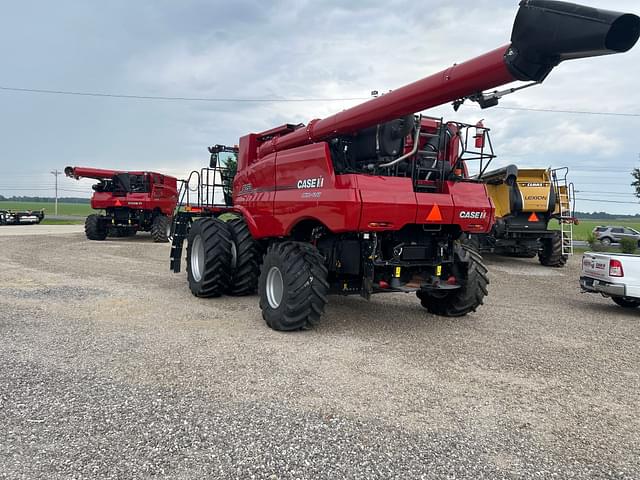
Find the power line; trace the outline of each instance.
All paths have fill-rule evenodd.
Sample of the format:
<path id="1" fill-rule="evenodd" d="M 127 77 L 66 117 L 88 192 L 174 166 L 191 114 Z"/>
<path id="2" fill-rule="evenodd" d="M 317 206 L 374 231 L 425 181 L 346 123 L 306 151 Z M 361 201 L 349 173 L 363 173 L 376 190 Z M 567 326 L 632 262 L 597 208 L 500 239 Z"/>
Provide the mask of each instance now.
<path id="1" fill-rule="evenodd" d="M 118 98 L 126 99 L 147 100 L 179 101 L 200 102 L 220 102 L 243 103 L 274 103 L 297 102 L 314 102 L 367 100 L 373 97 L 332 98 L 261 98 L 232 98 L 198 97 L 164 96 L 140 95 L 93 92 L 86 92 L 58 90 L 22 88 L 0 86 L 0 90 L 29 93 L 36 93 L 62 95 L 95 97 Z"/>
<path id="2" fill-rule="evenodd" d="M 573 183 L 579 185 L 598 185 L 619 186 L 629 186 L 630 184 L 626 182 L 623 183 L 619 182 L 599 182 L 593 183 L 595 182 L 589 182 L 577 181 Z"/>
<path id="3" fill-rule="evenodd" d="M 329 102 L 362 101 L 371 99 L 372 97 L 319 98 L 260 98 L 204 97 L 164 96 L 124 94 L 114 93 L 61 90 L 27 88 L 0 86 L 0 90 L 15 92 L 90 97 L 113 98 L 141 100 L 178 101 L 193 102 L 236 103 L 291 103 L 314 102 Z M 505 110 L 584 115 L 631 117 L 640 117 L 640 113 L 607 112 L 579 110 L 566 110 L 502 106 L 497 106 L 493 108 Z"/>
<path id="4" fill-rule="evenodd" d="M 28 187 L 21 188 L 9 187 L 0 187 L 0 190 L 5 190 L 26 191 L 32 191 L 30 190 L 37 191 L 49 191 L 53 190 L 53 186 L 45 188 L 38 187 L 36 188 Z"/>
<path id="5" fill-rule="evenodd" d="M 631 117 L 640 117 L 640 113 L 605 112 L 593 111 L 571 110 L 542 109 L 538 108 L 514 107 L 496 106 L 496 109 L 519 111 L 541 112 L 544 113 L 557 113 L 568 114 L 585 115 L 608 116 Z"/>
<path id="6" fill-rule="evenodd" d="M 576 198 L 576 201 L 596 202 L 601 203 L 606 203 L 625 204 L 629 204 L 638 205 L 640 202 L 621 201 L 609 200 L 590 199 L 586 198 Z"/>
<path id="7" fill-rule="evenodd" d="M 574 191 L 577 193 L 599 194 L 605 195 L 626 196 L 635 196 L 635 193 L 629 192 L 613 192 L 601 191 L 579 190 Z"/>

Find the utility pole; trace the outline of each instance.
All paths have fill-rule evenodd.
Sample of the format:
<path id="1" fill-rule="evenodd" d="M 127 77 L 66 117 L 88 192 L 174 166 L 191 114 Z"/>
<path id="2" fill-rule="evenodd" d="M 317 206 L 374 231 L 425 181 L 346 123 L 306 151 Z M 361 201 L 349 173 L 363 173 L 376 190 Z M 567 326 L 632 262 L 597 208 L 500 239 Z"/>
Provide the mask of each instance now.
<path id="1" fill-rule="evenodd" d="M 54 175 L 55 179 L 55 214 L 57 217 L 58 213 L 58 175 L 59 175 L 63 173 L 56 169 L 50 172 L 50 173 Z"/>

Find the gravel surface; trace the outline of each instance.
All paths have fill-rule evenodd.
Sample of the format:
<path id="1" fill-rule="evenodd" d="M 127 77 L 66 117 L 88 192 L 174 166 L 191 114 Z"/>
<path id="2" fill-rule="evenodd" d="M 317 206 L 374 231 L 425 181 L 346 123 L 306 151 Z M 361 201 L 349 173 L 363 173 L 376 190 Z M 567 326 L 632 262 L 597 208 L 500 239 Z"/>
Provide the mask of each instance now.
<path id="1" fill-rule="evenodd" d="M 35 224 L 30 225 L 6 225 L 0 226 L 0 238 L 5 237 L 45 235 L 67 235 L 73 233 L 84 232 L 84 225 L 57 225 Z"/>
<path id="2" fill-rule="evenodd" d="M 319 329 L 285 335 L 268 329 L 261 318 L 256 297 L 199 299 L 190 295 L 184 275 L 168 272 L 169 244 L 153 244 L 147 236 L 91 242 L 78 233 L 68 235 L 0 236 L 0 478 L 255 478 L 259 479 L 388 478 L 466 479 L 533 478 L 640 479 L 640 312 L 623 310 L 601 296 L 579 294 L 577 257 L 562 271 L 541 267 L 535 260 L 488 257 L 491 277 L 490 297 L 478 312 L 461 319 L 446 319 L 427 314 L 412 295 L 376 296 L 370 303 L 356 297 L 332 297 Z"/>

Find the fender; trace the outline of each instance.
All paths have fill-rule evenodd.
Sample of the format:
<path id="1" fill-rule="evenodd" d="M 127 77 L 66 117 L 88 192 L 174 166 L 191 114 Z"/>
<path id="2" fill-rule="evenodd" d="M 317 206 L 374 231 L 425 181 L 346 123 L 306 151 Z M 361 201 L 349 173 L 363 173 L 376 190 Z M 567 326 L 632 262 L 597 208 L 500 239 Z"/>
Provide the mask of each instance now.
<path id="1" fill-rule="evenodd" d="M 231 211 L 235 212 L 241 215 L 245 221 L 252 236 L 255 239 L 259 237 L 259 230 L 255 221 L 253 217 L 247 208 L 238 205 L 233 207 Z"/>

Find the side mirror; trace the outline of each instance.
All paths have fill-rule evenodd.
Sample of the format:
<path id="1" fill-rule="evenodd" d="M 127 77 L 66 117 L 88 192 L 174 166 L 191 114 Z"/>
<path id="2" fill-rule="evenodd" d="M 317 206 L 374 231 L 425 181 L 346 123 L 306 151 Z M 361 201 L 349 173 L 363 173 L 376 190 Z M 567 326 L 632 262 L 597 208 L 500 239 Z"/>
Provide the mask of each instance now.
<path id="1" fill-rule="evenodd" d="M 210 168 L 215 169 L 217 165 L 218 156 L 217 151 L 216 153 L 212 153 L 210 159 Z"/>

